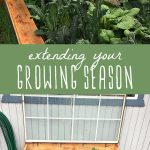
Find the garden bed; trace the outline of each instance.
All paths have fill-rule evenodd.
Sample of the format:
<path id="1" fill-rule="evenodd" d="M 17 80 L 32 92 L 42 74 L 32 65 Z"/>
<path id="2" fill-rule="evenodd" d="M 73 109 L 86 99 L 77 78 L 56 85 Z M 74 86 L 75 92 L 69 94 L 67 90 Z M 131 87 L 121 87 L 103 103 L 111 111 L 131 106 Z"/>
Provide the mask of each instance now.
<path id="1" fill-rule="evenodd" d="M 35 150 L 39 149 L 46 150 L 119 150 L 117 145 L 115 144 L 56 144 L 40 143 L 29 143 L 25 145 L 24 150 Z"/>
<path id="2" fill-rule="evenodd" d="M 25 0 L 26 4 L 29 9 L 31 14 L 35 21 L 38 28 L 35 33 L 38 35 L 43 37 L 45 43 L 52 44 L 110 44 L 108 43 L 115 44 L 141 44 L 150 43 L 150 26 L 149 22 L 150 16 L 150 4 L 149 0 L 144 0 L 146 1 L 140 0 L 136 1 L 132 0 L 133 1 L 127 0 L 128 1 L 122 0 L 67 0 L 69 1 L 64 0 L 58 1 L 60 0 Z"/>

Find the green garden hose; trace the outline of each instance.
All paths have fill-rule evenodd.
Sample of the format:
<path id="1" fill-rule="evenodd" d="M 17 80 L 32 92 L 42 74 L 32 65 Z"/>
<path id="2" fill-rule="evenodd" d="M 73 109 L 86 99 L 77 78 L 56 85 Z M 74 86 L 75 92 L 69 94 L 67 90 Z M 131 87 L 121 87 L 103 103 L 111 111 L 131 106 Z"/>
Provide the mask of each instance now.
<path id="1" fill-rule="evenodd" d="M 6 116 L 0 111 L 0 126 L 2 130 L 4 136 L 8 149 L 9 150 L 17 150 L 15 138 L 12 126 Z"/>

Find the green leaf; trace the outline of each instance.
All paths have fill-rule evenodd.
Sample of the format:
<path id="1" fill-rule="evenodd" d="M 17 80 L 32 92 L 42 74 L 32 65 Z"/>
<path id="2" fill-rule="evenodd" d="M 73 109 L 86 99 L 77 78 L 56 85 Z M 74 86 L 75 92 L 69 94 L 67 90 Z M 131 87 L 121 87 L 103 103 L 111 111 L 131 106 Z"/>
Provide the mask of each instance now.
<path id="1" fill-rule="evenodd" d="M 69 7 L 68 9 L 66 8 L 64 8 L 62 13 L 60 17 L 60 25 L 65 26 L 70 26 L 71 24 L 71 18 L 68 11 Z"/>
<path id="2" fill-rule="evenodd" d="M 50 2 L 46 5 L 48 5 L 49 11 L 49 16 L 50 16 L 53 17 L 51 16 L 56 17 L 58 13 L 58 7 L 56 2 Z"/>
<path id="3" fill-rule="evenodd" d="M 145 33 L 145 38 L 150 39 L 150 35 L 146 34 Z"/>
<path id="4" fill-rule="evenodd" d="M 95 9 L 96 8 L 92 2 L 87 1 L 87 3 L 89 6 L 87 13 L 88 15 L 93 16 L 93 12 Z"/>
<path id="5" fill-rule="evenodd" d="M 41 9 L 37 6 L 35 5 L 27 5 L 28 8 L 32 10 L 30 11 L 33 11 L 34 14 L 37 15 L 42 19 L 44 19 L 45 16 Z"/>
<path id="6" fill-rule="evenodd" d="M 126 30 L 133 28 L 135 26 L 135 22 L 133 17 L 127 16 L 125 17 L 121 20 L 122 21 L 117 24 L 117 28 L 121 29 Z"/>
<path id="7" fill-rule="evenodd" d="M 37 15 L 33 16 L 32 14 L 32 18 L 38 20 L 40 20 L 40 17 Z"/>
<path id="8" fill-rule="evenodd" d="M 90 44 L 89 40 L 81 39 L 77 41 L 76 44 Z"/>
<path id="9" fill-rule="evenodd" d="M 53 23 L 54 24 L 48 16 L 45 18 L 45 19 L 47 27 L 48 27 L 49 31 L 53 31 L 54 29 Z"/>
<path id="10" fill-rule="evenodd" d="M 45 35 L 45 32 L 42 30 L 37 30 L 36 29 L 35 34 L 39 36 Z"/>
<path id="11" fill-rule="evenodd" d="M 150 0 L 137 0 L 142 4 L 149 4 L 150 2 Z"/>
<path id="12" fill-rule="evenodd" d="M 118 44 L 123 42 L 122 41 L 121 38 L 110 38 L 110 43 L 114 44 Z"/>
<path id="13" fill-rule="evenodd" d="M 115 36 L 113 31 L 111 30 L 102 29 L 100 32 L 99 37 L 100 35 L 100 39 L 104 40 L 102 41 L 110 42 L 110 38 L 113 38 Z"/>
<path id="14" fill-rule="evenodd" d="M 133 17 L 131 16 L 136 16 L 140 11 L 140 9 L 138 8 L 132 8 L 128 13 L 127 15 Z"/>
<path id="15" fill-rule="evenodd" d="M 107 5 L 103 4 L 101 6 L 101 10 L 109 10 L 109 7 Z"/>
<path id="16" fill-rule="evenodd" d="M 47 2 L 46 9 L 46 15 L 45 13 L 46 17 L 46 20 L 45 18 L 46 22 L 46 23 L 48 27 L 49 31 L 51 31 L 56 30 L 58 21 L 57 15 L 58 17 L 58 7 L 56 2 L 49 2 L 48 4 Z"/>
<path id="17" fill-rule="evenodd" d="M 108 10 L 105 16 L 106 18 L 110 19 L 114 19 L 118 17 L 122 16 L 128 13 L 130 11 L 128 10 L 124 10 L 120 8 L 116 8 L 111 11 Z"/>
<path id="18" fill-rule="evenodd" d="M 125 36 L 129 36 L 130 35 L 130 31 L 128 30 L 124 30 L 124 32 Z"/>

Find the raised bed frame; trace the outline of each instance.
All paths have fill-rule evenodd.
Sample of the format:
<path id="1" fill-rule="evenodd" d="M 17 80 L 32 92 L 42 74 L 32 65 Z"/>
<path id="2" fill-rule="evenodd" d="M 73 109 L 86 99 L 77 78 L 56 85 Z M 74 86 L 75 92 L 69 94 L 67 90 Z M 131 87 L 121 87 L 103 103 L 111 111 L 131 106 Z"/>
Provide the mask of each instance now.
<path id="1" fill-rule="evenodd" d="M 24 148 L 24 150 L 39 150 L 37 149 L 44 150 L 119 150 L 118 145 L 116 144 L 56 144 L 40 143 L 29 143 L 31 144 L 26 144 Z"/>
<path id="2" fill-rule="evenodd" d="M 29 11 L 26 6 L 24 2 L 24 0 L 0 0 L 4 2 L 7 8 L 11 21 L 13 25 L 14 30 L 18 41 L 18 44 L 44 44 L 44 43 L 43 39 L 39 36 L 36 36 L 35 33 L 34 33 L 37 28 L 29 12 Z"/>

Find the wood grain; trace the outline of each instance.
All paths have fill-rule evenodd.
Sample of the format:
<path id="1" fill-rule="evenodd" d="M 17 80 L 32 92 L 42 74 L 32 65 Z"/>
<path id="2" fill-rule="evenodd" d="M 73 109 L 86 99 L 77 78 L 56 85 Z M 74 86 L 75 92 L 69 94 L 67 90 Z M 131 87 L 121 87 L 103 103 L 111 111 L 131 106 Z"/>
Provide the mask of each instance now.
<path id="1" fill-rule="evenodd" d="M 95 150 L 119 150 L 118 147 L 118 145 L 116 144 L 58 144 L 42 143 L 26 143 L 24 149 L 25 150 L 93 150 L 91 149 L 95 148 Z"/>
<path id="2" fill-rule="evenodd" d="M 1 4 L 3 0 L 0 0 L 0 4 Z"/>
<path id="3" fill-rule="evenodd" d="M 39 36 L 36 36 L 35 33 L 34 33 L 37 28 L 33 20 L 32 18 L 31 20 L 31 16 L 28 9 L 27 8 L 23 0 L 6 0 L 5 2 L 8 9 L 9 14 L 15 31 L 18 41 L 19 44 L 44 44 L 44 43 L 43 39 Z"/>

